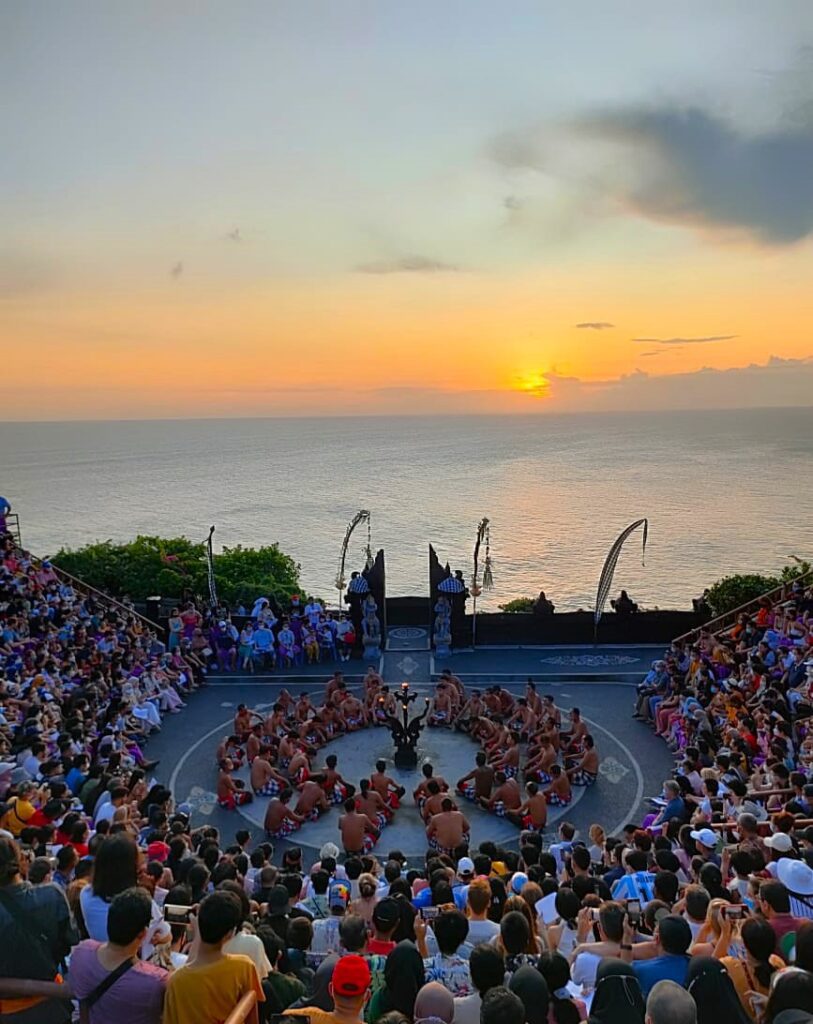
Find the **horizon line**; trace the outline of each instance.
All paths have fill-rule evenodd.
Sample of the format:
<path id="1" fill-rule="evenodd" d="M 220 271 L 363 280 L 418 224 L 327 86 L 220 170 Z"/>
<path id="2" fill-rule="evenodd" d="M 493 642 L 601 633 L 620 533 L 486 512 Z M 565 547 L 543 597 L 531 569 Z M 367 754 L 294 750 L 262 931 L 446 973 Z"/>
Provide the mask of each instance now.
<path id="1" fill-rule="evenodd" d="M 813 410 L 813 403 L 806 405 L 766 405 L 709 407 L 674 407 L 658 409 L 594 410 L 566 410 L 507 412 L 446 412 L 439 411 L 408 413 L 339 413 L 331 414 L 287 413 L 283 415 L 208 416 L 146 417 L 35 419 L 14 419 L 0 420 L 0 427 L 8 425 L 42 425 L 112 423 L 147 423 L 222 422 L 307 420 L 396 419 L 410 420 L 421 418 L 468 419 L 513 419 L 524 418 L 592 416 L 657 416 L 674 413 L 727 413 L 778 410 L 788 411 Z"/>

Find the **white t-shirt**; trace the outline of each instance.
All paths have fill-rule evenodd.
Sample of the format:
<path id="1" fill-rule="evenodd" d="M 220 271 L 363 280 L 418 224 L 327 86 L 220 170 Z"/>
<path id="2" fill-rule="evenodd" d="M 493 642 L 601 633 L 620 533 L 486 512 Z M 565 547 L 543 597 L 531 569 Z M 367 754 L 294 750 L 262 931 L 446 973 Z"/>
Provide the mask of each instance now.
<path id="1" fill-rule="evenodd" d="M 582 952 L 577 955 L 571 971 L 571 979 L 574 984 L 585 986 L 591 988 L 595 987 L 596 976 L 597 968 L 601 961 L 602 957 L 594 953 L 588 952 Z"/>
<path id="2" fill-rule="evenodd" d="M 270 973 L 271 965 L 266 955 L 262 941 L 258 936 L 244 932 L 239 932 L 222 947 L 224 953 L 233 954 L 242 954 L 250 958 L 254 964 L 259 980 L 263 981 Z"/>
<path id="3" fill-rule="evenodd" d="M 458 997 L 454 999 L 454 1015 L 452 1024 L 480 1024 L 480 1016 L 482 1001 L 479 992 L 473 992 L 472 994 L 462 997 Z"/>

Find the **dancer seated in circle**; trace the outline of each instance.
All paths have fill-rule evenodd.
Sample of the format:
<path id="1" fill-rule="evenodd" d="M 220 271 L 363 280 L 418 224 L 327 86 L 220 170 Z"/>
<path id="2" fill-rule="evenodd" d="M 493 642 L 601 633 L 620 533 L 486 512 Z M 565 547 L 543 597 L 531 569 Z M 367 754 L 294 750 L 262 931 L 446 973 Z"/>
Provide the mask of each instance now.
<path id="1" fill-rule="evenodd" d="M 570 778 L 559 764 L 553 764 L 550 769 L 551 779 L 550 785 L 543 791 L 549 806 L 565 806 L 569 805 L 572 799 L 572 792 Z"/>
<path id="2" fill-rule="evenodd" d="M 307 692 L 302 692 L 296 702 L 294 709 L 294 718 L 299 723 L 306 723 L 315 713 L 315 709 Z"/>
<path id="3" fill-rule="evenodd" d="M 437 684 L 433 704 L 433 709 L 427 720 L 427 724 L 433 727 L 437 726 L 451 729 L 453 722 L 453 699 L 451 689 L 446 683 L 441 681 Z"/>
<path id="4" fill-rule="evenodd" d="M 311 772 L 311 763 L 310 758 L 315 755 L 316 751 L 312 748 L 304 747 L 300 746 L 291 759 L 288 769 L 289 777 L 294 788 L 301 789 L 305 782 L 310 778 Z"/>
<path id="5" fill-rule="evenodd" d="M 509 733 L 501 717 L 496 717 L 492 720 L 485 718 L 482 720 L 494 726 L 489 737 L 483 740 L 483 746 L 490 759 L 494 755 L 498 755 L 506 748 Z"/>
<path id="6" fill-rule="evenodd" d="M 389 822 L 393 813 L 377 790 L 373 788 L 369 779 L 365 778 L 360 780 L 359 791 L 355 805 L 357 810 L 368 817 L 371 821 L 375 822 L 380 832 Z"/>
<path id="7" fill-rule="evenodd" d="M 525 697 L 518 698 L 516 710 L 513 715 L 506 724 L 509 730 L 517 732 L 521 738 L 526 739 L 533 733 L 536 723 L 536 714 L 529 705 Z"/>
<path id="8" fill-rule="evenodd" d="M 270 759 L 270 748 L 264 744 L 251 764 L 250 775 L 251 788 L 255 795 L 274 796 L 281 796 L 283 800 L 287 800 L 291 795 L 292 791 L 288 781 L 273 768 Z"/>
<path id="9" fill-rule="evenodd" d="M 390 690 L 389 686 L 384 685 L 376 700 L 373 712 L 373 724 L 380 726 L 387 725 L 390 718 L 395 716 L 397 708 L 397 703 L 394 695 Z"/>
<path id="10" fill-rule="evenodd" d="M 217 747 L 216 756 L 216 763 L 219 765 L 224 759 L 229 758 L 232 762 L 234 768 L 241 768 L 244 760 L 244 751 L 241 749 L 239 736 L 233 734 L 225 737 Z"/>
<path id="11" fill-rule="evenodd" d="M 447 797 L 447 793 L 441 789 L 438 780 L 433 778 L 427 781 L 427 798 L 420 810 L 421 816 L 425 822 L 440 811 L 442 803 Z M 452 800 L 453 809 L 458 810 L 456 805 Z"/>
<path id="12" fill-rule="evenodd" d="M 324 703 L 327 705 L 331 703 L 334 692 L 344 684 L 344 677 L 342 672 L 337 670 L 326 683 Z"/>
<path id="13" fill-rule="evenodd" d="M 284 802 L 275 797 L 270 800 L 264 818 L 264 827 L 267 838 L 286 838 L 299 829 L 304 821 L 303 817 L 288 808 Z"/>
<path id="14" fill-rule="evenodd" d="M 427 790 L 428 782 L 434 778 L 438 783 L 442 791 L 446 791 L 450 788 L 441 776 L 435 776 L 433 767 L 431 763 L 427 763 L 422 766 L 422 773 L 424 777 L 413 792 L 413 798 L 421 812 L 429 794 Z"/>
<path id="15" fill-rule="evenodd" d="M 347 782 L 337 770 L 337 764 L 338 758 L 334 753 L 325 758 L 325 766 L 319 769 L 320 774 L 324 776 L 323 787 L 330 802 L 336 805 L 343 803 L 355 794 L 355 786 Z"/>
<path id="16" fill-rule="evenodd" d="M 441 798 L 441 806 L 439 812 L 432 815 L 429 819 L 426 830 L 428 844 L 431 849 L 452 857 L 461 847 L 468 848 L 470 837 L 470 825 L 463 813 L 456 809 L 450 797 L 446 796 Z"/>
<path id="17" fill-rule="evenodd" d="M 380 833 L 375 823 L 367 815 L 357 812 L 354 798 L 350 797 L 344 803 L 344 814 L 340 816 L 338 825 L 344 850 L 347 856 L 361 856 L 369 853 L 375 845 Z"/>
<path id="18" fill-rule="evenodd" d="M 323 717 L 322 711 L 318 711 L 313 717 L 298 726 L 297 734 L 302 741 L 309 746 L 319 748 L 326 745 L 329 741 Z"/>
<path id="19" fill-rule="evenodd" d="M 233 732 L 240 743 L 245 742 L 252 727 L 252 718 L 256 718 L 261 721 L 262 717 L 255 712 L 249 710 L 246 704 L 240 703 L 237 708 L 234 716 L 233 727 Z"/>
<path id="20" fill-rule="evenodd" d="M 264 723 L 264 732 L 266 737 L 273 738 L 277 740 L 288 731 L 286 723 L 286 716 L 282 705 L 278 701 L 272 706 L 271 713 L 266 716 Z"/>
<path id="21" fill-rule="evenodd" d="M 551 768 L 557 761 L 557 753 L 549 735 L 544 735 L 539 745 L 532 754 L 529 746 L 529 757 L 526 763 L 524 774 L 526 779 L 530 779 L 547 784 L 551 782 Z"/>
<path id="22" fill-rule="evenodd" d="M 487 758 L 484 751 L 478 751 L 475 758 L 476 767 L 459 780 L 456 786 L 456 792 L 467 799 L 478 802 L 483 798 L 487 800 L 491 796 L 495 775 L 495 769 L 487 763 Z"/>
<path id="23" fill-rule="evenodd" d="M 368 725 L 367 713 L 365 707 L 359 699 L 352 694 L 348 693 L 345 697 L 340 706 L 340 712 L 344 720 L 346 730 L 349 732 L 354 732 L 364 728 Z"/>
<path id="24" fill-rule="evenodd" d="M 220 762 L 217 786 L 217 801 L 219 806 L 225 809 L 234 810 L 237 806 L 241 806 L 251 802 L 253 798 L 251 793 L 245 789 L 243 781 L 232 777 L 234 765 L 230 758 L 225 758 Z"/>
<path id="25" fill-rule="evenodd" d="M 572 785 L 588 787 L 596 783 L 599 766 L 599 756 L 592 735 L 586 734 L 583 741 L 583 750 L 579 758 L 568 756 L 565 763 L 571 765 L 565 770 Z"/>
<path id="26" fill-rule="evenodd" d="M 298 799 L 294 809 L 296 815 L 307 821 L 315 821 L 330 809 L 330 804 L 326 796 L 323 786 L 323 777 L 317 774 L 304 783 L 299 793 Z"/>
<path id="27" fill-rule="evenodd" d="M 375 770 L 370 777 L 371 784 L 390 808 L 394 810 L 400 806 L 400 801 L 405 794 L 406 790 L 385 773 L 386 760 L 380 759 L 376 761 Z"/>
<path id="28" fill-rule="evenodd" d="M 547 801 L 545 795 L 539 789 L 537 783 L 528 780 L 525 787 L 526 793 L 525 799 L 516 812 L 507 812 L 506 817 L 515 824 L 527 830 L 542 832 L 547 824 Z"/>
<path id="29" fill-rule="evenodd" d="M 492 756 L 490 762 L 495 771 L 500 770 L 510 779 L 516 779 L 519 773 L 520 759 L 520 737 L 518 732 L 509 732 L 505 738 L 505 745 L 502 751 Z"/>
<path id="30" fill-rule="evenodd" d="M 509 812 L 518 810 L 522 802 L 518 783 L 515 778 L 507 778 L 504 772 L 498 770 L 495 775 L 496 788 L 491 796 L 487 799 L 481 798 L 480 803 L 483 808 L 494 813 L 499 817 L 504 817 Z"/>
<path id="31" fill-rule="evenodd" d="M 577 706 L 571 709 L 570 716 L 571 724 L 569 729 L 564 731 L 560 731 L 560 741 L 564 749 L 565 754 L 580 752 L 582 748 L 583 739 L 587 735 L 588 731 L 586 723 L 582 720 L 580 710 Z"/>
<path id="32" fill-rule="evenodd" d="M 477 721 L 484 713 L 485 707 L 479 690 L 473 690 L 471 695 L 462 708 L 454 723 L 454 728 L 460 731 L 471 733 Z"/>
<path id="33" fill-rule="evenodd" d="M 290 731 L 281 738 L 278 749 L 278 766 L 284 771 L 289 770 L 293 758 L 298 750 L 302 748 L 303 744 L 302 739 L 296 731 Z"/>
<path id="34" fill-rule="evenodd" d="M 245 749 L 246 759 L 249 765 L 251 764 L 258 754 L 263 743 L 263 727 L 261 721 L 253 725 L 246 741 Z"/>

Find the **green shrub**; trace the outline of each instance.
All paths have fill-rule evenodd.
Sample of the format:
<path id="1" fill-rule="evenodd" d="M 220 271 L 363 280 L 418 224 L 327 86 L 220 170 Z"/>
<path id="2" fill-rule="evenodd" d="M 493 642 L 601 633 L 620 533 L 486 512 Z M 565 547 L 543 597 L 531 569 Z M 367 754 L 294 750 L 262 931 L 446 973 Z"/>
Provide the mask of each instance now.
<path id="1" fill-rule="evenodd" d="M 499 606 L 501 611 L 507 613 L 531 613 L 536 599 L 531 597 L 520 597 L 507 602 Z"/>
<path id="2" fill-rule="evenodd" d="M 61 550 L 51 559 L 56 566 L 94 587 L 118 598 L 126 594 L 138 602 L 154 594 L 178 599 L 187 590 L 200 600 L 208 600 L 208 581 L 205 544 L 193 542 L 184 537 L 168 538 L 140 536 L 127 544 L 115 544 L 109 540 L 90 544 L 76 550 Z M 299 576 L 300 565 L 274 545 L 259 548 L 237 547 L 224 549 L 213 556 L 218 597 L 230 605 L 249 602 L 261 595 L 287 599 L 294 593 L 301 593 Z"/>

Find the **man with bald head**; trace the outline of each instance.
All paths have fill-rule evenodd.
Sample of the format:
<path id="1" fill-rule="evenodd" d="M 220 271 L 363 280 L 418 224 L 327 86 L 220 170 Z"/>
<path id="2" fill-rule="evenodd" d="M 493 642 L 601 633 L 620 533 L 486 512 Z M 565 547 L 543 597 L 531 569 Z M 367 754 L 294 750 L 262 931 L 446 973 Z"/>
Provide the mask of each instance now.
<path id="1" fill-rule="evenodd" d="M 697 1007 L 695 1001 L 688 991 L 674 981 L 662 980 L 654 985 L 647 999 L 646 1008 L 645 1024 L 697 1024 Z"/>

